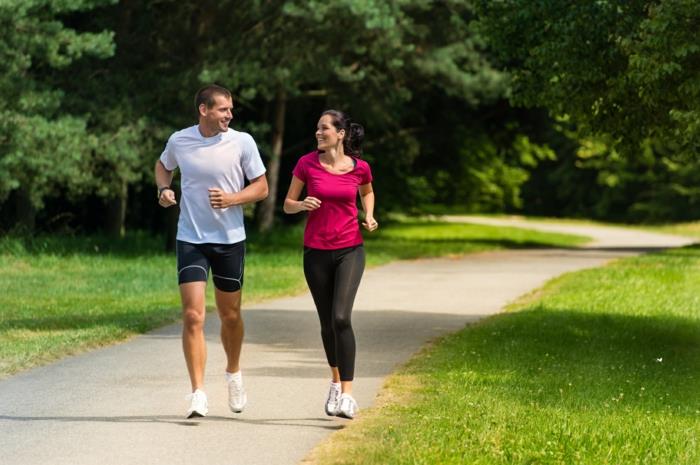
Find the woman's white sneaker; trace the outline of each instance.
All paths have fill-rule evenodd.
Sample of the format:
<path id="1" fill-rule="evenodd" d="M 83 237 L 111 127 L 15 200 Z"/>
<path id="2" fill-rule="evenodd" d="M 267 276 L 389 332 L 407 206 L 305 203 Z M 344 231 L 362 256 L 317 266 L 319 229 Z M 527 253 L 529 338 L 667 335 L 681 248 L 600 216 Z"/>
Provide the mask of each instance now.
<path id="1" fill-rule="evenodd" d="M 351 395 L 343 393 L 339 399 L 339 405 L 338 412 L 337 416 L 349 419 L 353 419 L 359 410 L 358 404 Z"/>
<path id="2" fill-rule="evenodd" d="M 186 397 L 190 402 L 190 407 L 186 414 L 186 418 L 203 417 L 207 415 L 208 411 L 208 405 L 207 398 L 205 393 L 199 389 L 197 389 Z"/>
<path id="3" fill-rule="evenodd" d="M 339 399 L 341 392 L 341 383 L 335 383 L 331 381 L 330 384 L 328 395 L 326 400 L 325 409 L 326 414 L 330 416 L 334 416 L 338 415 L 339 403 Z"/>

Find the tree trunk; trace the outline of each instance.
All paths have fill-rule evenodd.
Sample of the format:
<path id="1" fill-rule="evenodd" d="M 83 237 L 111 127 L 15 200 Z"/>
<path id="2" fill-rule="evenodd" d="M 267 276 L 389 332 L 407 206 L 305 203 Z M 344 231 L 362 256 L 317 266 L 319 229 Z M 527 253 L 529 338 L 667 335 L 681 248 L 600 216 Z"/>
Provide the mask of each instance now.
<path id="1" fill-rule="evenodd" d="M 106 200 L 106 230 L 109 236 L 114 237 L 123 238 L 125 235 L 125 218 L 128 196 L 128 187 L 126 182 L 123 182 L 121 186 L 119 196 L 112 198 Z"/>
<path id="2" fill-rule="evenodd" d="M 29 192 L 25 187 L 21 187 L 14 191 L 14 200 L 16 224 L 16 228 L 22 233 L 30 233 L 34 231 L 36 224 L 36 216 L 37 212 L 35 207 L 31 200 Z"/>
<path id="3" fill-rule="evenodd" d="M 282 89 L 278 89 L 275 100 L 275 110 L 273 131 L 272 138 L 272 151 L 267 172 L 267 178 L 269 189 L 269 194 L 267 198 L 260 203 L 260 213 L 258 219 L 258 230 L 262 232 L 269 231 L 273 226 L 276 203 L 280 164 L 283 142 L 286 105 L 286 92 Z"/>

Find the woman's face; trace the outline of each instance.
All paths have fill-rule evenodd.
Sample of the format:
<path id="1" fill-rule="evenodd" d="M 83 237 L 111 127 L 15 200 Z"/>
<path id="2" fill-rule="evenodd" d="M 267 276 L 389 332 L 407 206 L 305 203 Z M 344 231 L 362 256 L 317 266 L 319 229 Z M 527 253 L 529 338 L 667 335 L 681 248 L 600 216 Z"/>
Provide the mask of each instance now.
<path id="1" fill-rule="evenodd" d="M 338 144 L 342 144 L 342 140 L 345 134 L 344 130 L 338 131 L 333 124 L 331 115 L 324 115 L 318 120 L 317 129 L 315 134 L 317 141 L 317 149 L 323 151 L 328 150 L 333 148 L 337 148 Z"/>

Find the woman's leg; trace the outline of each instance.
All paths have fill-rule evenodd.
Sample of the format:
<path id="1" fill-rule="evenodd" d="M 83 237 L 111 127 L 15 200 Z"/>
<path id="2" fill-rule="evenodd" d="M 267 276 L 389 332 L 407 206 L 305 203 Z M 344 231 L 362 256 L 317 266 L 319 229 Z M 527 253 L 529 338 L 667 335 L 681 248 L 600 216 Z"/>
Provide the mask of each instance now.
<path id="1" fill-rule="evenodd" d="M 333 373 L 333 368 L 337 367 L 335 334 L 333 330 L 332 313 L 334 282 L 334 268 L 332 262 L 332 252 L 307 248 L 304 252 L 304 274 L 316 307 L 320 322 L 322 340 L 328 363 Z"/>
<path id="2" fill-rule="evenodd" d="M 351 315 L 355 298 L 365 266 L 365 256 L 363 246 L 339 251 L 336 258 L 336 267 L 332 309 L 334 330 L 336 343 L 336 354 L 343 393 L 350 393 L 352 389 L 352 382 L 354 375 L 355 354 L 356 350 L 355 339 L 351 321 Z"/>

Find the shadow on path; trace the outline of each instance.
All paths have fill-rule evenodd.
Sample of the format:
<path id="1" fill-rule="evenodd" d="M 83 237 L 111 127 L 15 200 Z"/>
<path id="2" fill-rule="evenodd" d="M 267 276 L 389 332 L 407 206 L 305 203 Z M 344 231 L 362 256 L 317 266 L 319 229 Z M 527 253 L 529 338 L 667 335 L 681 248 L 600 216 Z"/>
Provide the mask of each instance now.
<path id="1" fill-rule="evenodd" d="M 189 419 L 184 419 L 180 416 L 169 415 L 117 416 L 16 416 L 0 415 L 0 422 L 6 421 L 11 422 L 94 422 L 121 423 L 163 423 L 190 427 L 212 422 L 240 423 L 267 426 L 286 426 L 308 428 L 319 428 L 331 430 L 341 429 L 345 426 L 329 418 L 284 418 L 254 419 L 236 418 L 212 415 L 203 418 Z"/>

